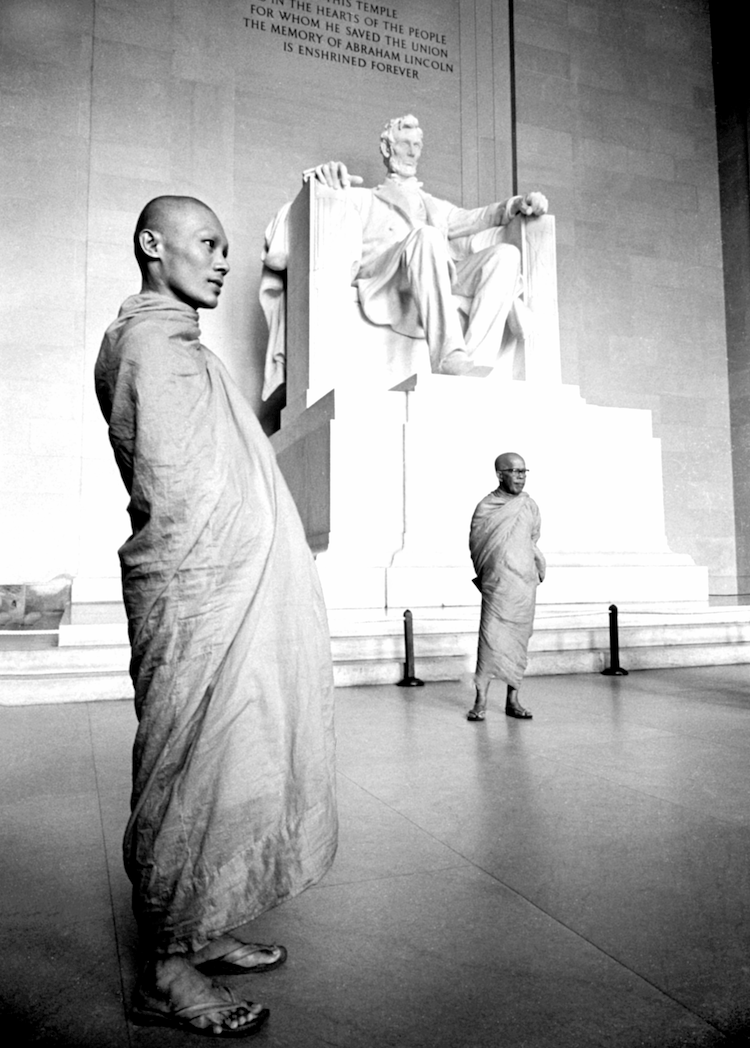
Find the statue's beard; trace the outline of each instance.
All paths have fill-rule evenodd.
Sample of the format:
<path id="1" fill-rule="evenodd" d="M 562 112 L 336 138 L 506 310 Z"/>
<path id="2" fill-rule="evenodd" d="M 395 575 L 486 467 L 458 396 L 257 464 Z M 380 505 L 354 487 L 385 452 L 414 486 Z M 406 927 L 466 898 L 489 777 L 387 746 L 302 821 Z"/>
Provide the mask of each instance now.
<path id="1" fill-rule="evenodd" d="M 416 176 L 418 161 L 403 160 L 395 157 L 390 157 L 390 169 L 392 173 L 405 177 L 411 177 Z"/>

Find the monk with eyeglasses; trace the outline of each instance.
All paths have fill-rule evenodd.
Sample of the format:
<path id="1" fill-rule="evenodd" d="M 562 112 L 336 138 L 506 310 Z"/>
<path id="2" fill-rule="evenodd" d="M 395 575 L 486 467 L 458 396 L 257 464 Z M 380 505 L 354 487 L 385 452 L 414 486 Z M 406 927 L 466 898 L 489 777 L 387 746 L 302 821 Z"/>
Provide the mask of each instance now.
<path id="1" fill-rule="evenodd" d="M 469 542 L 472 559 L 477 576 L 474 581 L 482 595 L 476 670 L 474 680 L 476 691 L 475 705 L 467 714 L 468 721 L 484 721 L 490 680 L 498 678 L 507 684 L 505 714 L 513 718 L 531 719 L 533 713 L 519 704 L 518 693 L 527 664 L 527 650 L 533 627 L 537 585 L 545 579 L 546 561 L 537 544 L 540 535 L 541 519 L 537 504 L 524 490 L 528 470 L 522 457 L 515 452 L 505 452 L 494 461 L 499 486 L 479 502 L 472 517 Z"/>

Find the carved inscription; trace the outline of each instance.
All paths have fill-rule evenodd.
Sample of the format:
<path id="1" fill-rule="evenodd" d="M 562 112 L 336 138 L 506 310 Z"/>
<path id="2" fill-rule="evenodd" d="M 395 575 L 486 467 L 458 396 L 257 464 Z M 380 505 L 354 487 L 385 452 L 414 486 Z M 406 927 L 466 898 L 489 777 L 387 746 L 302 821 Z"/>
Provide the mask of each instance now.
<path id="1" fill-rule="evenodd" d="M 403 21 L 396 7 L 359 0 L 263 0 L 247 4 L 247 14 L 243 19 L 245 29 L 278 39 L 284 52 L 315 60 L 335 63 L 408 79 L 418 79 L 427 72 L 454 74 L 454 65 L 445 34 Z"/>

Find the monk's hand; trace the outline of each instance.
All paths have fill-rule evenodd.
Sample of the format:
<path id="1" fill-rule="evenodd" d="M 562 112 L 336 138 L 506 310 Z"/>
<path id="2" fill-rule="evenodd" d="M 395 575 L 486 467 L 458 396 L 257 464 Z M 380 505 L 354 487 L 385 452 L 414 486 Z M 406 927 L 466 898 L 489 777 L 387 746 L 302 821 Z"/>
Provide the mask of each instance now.
<path id="1" fill-rule="evenodd" d="M 545 195 L 538 191 L 534 191 L 522 196 L 517 196 L 512 198 L 509 208 L 511 218 L 518 214 L 529 217 L 542 215 L 547 212 L 549 204 Z"/>
<path id="2" fill-rule="evenodd" d="M 303 180 L 307 181 L 309 178 L 313 178 L 321 184 L 333 189 L 346 189 L 353 185 L 358 185 L 363 182 L 363 178 L 349 173 L 344 162 L 330 161 L 303 171 Z"/>

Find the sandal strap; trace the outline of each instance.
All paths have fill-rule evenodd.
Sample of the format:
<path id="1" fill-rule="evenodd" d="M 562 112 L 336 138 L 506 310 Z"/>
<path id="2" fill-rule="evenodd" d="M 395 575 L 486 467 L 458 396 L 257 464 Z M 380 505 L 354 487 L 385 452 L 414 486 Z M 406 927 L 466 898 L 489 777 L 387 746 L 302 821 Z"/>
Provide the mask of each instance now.
<path id="1" fill-rule="evenodd" d="M 244 943 L 217 958 L 212 959 L 230 963 L 239 964 L 252 954 L 263 953 L 268 953 L 274 955 L 274 960 L 280 953 L 279 946 L 268 946 L 260 944 L 244 944 Z"/>
<path id="2" fill-rule="evenodd" d="M 236 1001 L 220 1003 L 214 1002 L 197 1003 L 173 1010 L 172 1014 L 179 1019 L 190 1020 L 197 1018 L 207 1017 L 211 1013 L 223 1015 L 234 1012 L 239 1008 L 244 1008 L 249 1011 L 252 1006 L 252 1002 L 237 1000 Z"/>

